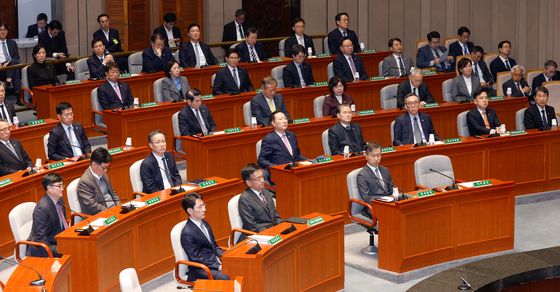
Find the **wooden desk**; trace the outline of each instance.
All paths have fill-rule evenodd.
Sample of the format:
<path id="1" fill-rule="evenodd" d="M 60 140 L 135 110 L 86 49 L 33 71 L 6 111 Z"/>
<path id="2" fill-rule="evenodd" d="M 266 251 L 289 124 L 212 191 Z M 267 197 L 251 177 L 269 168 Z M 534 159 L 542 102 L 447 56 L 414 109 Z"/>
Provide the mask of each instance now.
<path id="1" fill-rule="evenodd" d="M 73 180 L 81 177 L 84 172 L 90 165 L 90 160 L 83 160 L 73 163 L 69 163 L 61 168 L 50 170 L 43 170 L 38 174 L 30 175 L 26 177 L 22 177 L 24 171 L 17 172 L 0 178 L 1 181 L 8 178 L 13 180 L 13 182 L 0 188 L 2 195 L 0 198 L 0 218 L 4 218 L 0 222 L 0 255 L 7 256 L 13 254 L 14 248 L 14 241 L 8 219 L 8 215 L 11 210 L 20 203 L 29 202 L 38 202 L 45 192 L 42 186 L 42 179 L 48 173 L 55 172 L 59 174 L 63 177 L 65 186 Z M 132 189 L 129 176 L 129 167 L 136 161 L 144 158 L 149 153 L 148 148 L 145 146 L 136 148 L 120 153 L 114 154 L 108 173 L 116 193 L 120 195 L 121 199 L 132 199 Z"/>
<path id="2" fill-rule="evenodd" d="M 46 162 L 46 158 L 44 148 L 43 138 L 45 134 L 49 133 L 51 129 L 55 127 L 59 120 L 53 119 L 46 119 L 44 124 L 40 124 L 32 126 L 19 127 L 13 126 L 11 131 L 10 138 L 17 139 L 21 142 L 23 147 L 34 164 L 36 158 L 41 158 L 43 162 Z"/>
<path id="3" fill-rule="evenodd" d="M 71 256 L 66 255 L 58 259 L 51 258 L 25 257 L 21 264 L 14 271 L 7 282 L 3 291 L 6 292 L 29 292 L 34 291 L 41 292 L 43 287 L 47 291 L 55 291 L 60 292 L 71 291 L 71 269 L 72 265 Z M 39 272 L 46 281 L 44 287 L 38 286 L 33 286 L 29 285 L 30 282 L 37 279 L 37 274 L 33 271 L 23 266 L 24 265 L 32 267 Z M 61 264 L 61 268 L 55 273 L 51 271 L 51 267 L 56 260 Z"/>
<path id="4" fill-rule="evenodd" d="M 298 230 L 286 235 L 279 234 L 292 224 L 285 222 L 259 233 L 266 235 L 278 235 L 283 239 L 275 245 L 261 245 L 262 250 L 255 254 L 245 254 L 253 245 L 242 242 L 223 254 L 222 258 L 223 272 L 231 277 L 236 276 L 242 276 L 246 282 L 244 291 L 265 291 L 269 292 L 278 291 L 336 291 L 344 288 L 344 218 L 340 216 L 331 216 L 318 213 L 312 213 L 304 217 L 310 219 L 321 215 L 326 222 L 309 227 L 305 224 L 293 224 Z"/>
<path id="5" fill-rule="evenodd" d="M 224 177 L 238 177 L 240 169 L 247 163 L 257 161 L 255 143 L 271 131 L 273 127 L 258 128 L 254 129 L 246 127 L 239 133 L 207 136 L 200 138 L 187 136 L 180 137 L 187 162 L 187 174 L 189 179 L 201 178 L 213 175 Z M 328 118 L 312 118 L 310 123 L 290 125 L 289 130 L 296 133 L 301 152 L 308 158 L 314 158 L 324 153 L 321 141 L 321 133 L 336 123 L 338 119 Z M 361 125 L 365 141 L 376 141 L 386 146 L 393 144 L 390 137 L 390 124 L 398 116 L 404 112 L 400 110 L 378 110 L 374 115 L 364 116 L 355 116 L 352 121 Z M 472 109 L 472 104 L 445 103 L 437 108 L 424 109 L 423 111 L 431 115 L 436 131 L 441 138 L 457 137 L 456 117 L 459 113 Z M 526 100 L 515 98 L 492 102 L 491 107 L 496 111 L 502 122 L 510 128 L 515 125 L 515 112 L 526 106 Z M 220 167 L 216 167 L 216 161 L 221 161 Z"/>
<path id="6" fill-rule="evenodd" d="M 195 292 L 217 291 L 222 292 L 235 292 L 235 283 L 238 282 L 243 292 L 244 282 L 243 277 L 235 277 L 235 280 L 214 280 L 198 279 L 195 283 L 192 290 Z"/>
<path id="7" fill-rule="evenodd" d="M 532 130 L 526 135 L 490 138 L 486 139 L 464 138 L 462 143 L 413 148 L 411 145 L 396 147 L 397 151 L 383 154 L 381 164 L 389 168 L 395 185 L 402 190 L 411 190 L 415 188 L 414 163 L 418 158 L 434 154 L 448 155 L 452 160 L 455 176 L 467 181 L 473 181 L 492 177 L 504 181 L 515 181 L 514 193 L 518 195 L 560 189 L 560 129 L 543 132 Z M 346 212 L 348 201 L 346 177 L 349 172 L 355 169 L 365 167 L 366 161 L 363 156 L 353 157 L 346 159 L 339 155 L 333 157 L 333 162 L 308 166 L 297 167 L 291 170 L 284 170 L 284 165 L 271 167 L 271 175 L 276 184 L 278 213 L 283 217 L 297 216 L 316 211 L 328 214 L 342 214 Z"/>
<path id="8" fill-rule="evenodd" d="M 400 273 L 435 264 L 488 253 L 513 249 L 514 237 L 515 199 L 513 193 L 514 183 L 492 180 L 492 186 L 469 188 L 439 193 L 428 197 L 414 198 L 398 202 L 386 203 L 376 201 L 372 202 L 374 213 L 378 219 L 379 233 L 378 248 L 379 246 L 378 268 Z"/>
<path id="9" fill-rule="evenodd" d="M 180 202 L 185 194 L 170 196 L 168 190 L 141 197 L 141 202 L 158 196 L 162 199 L 159 203 L 141 208 L 126 214 L 119 214 L 120 206 L 113 207 L 98 214 L 90 219 L 115 217 L 119 220 L 108 226 L 101 227 L 89 236 L 78 236 L 74 228 L 70 228 L 56 236 L 57 240 L 58 250 L 63 254 L 71 255 L 74 260 L 74 271 L 72 275 L 72 287 L 74 291 L 119 291 L 119 272 L 125 268 L 134 267 L 137 271 L 140 282 L 144 283 L 172 270 L 174 263 L 174 257 L 170 242 L 170 231 L 175 224 L 187 218 Z M 194 190 L 202 195 L 207 205 L 207 219 L 210 224 L 217 239 L 222 239 L 226 238 L 230 230 L 229 220 L 224 211 L 230 198 L 244 190 L 244 184 L 238 179 L 229 180 L 220 178 L 212 178 L 217 180 L 219 184 L 202 189 L 198 188 Z M 83 220 L 77 227 L 88 225 Z"/>

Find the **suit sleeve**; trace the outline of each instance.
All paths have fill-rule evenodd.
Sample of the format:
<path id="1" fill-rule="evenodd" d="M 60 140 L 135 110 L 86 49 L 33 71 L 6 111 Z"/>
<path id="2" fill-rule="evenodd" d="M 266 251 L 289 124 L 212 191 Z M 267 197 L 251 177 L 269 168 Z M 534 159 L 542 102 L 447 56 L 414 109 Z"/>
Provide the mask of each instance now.
<path id="1" fill-rule="evenodd" d="M 143 187 L 142 192 L 150 194 L 156 191 L 157 191 L 156 180 L 154 179 L 154 175 L 152 170 L 150 166 L 146 164 L 142 163 L 144 164 L 141 164 L 140 171 L 141 179 Z"/>
<path id="2" fill-rule="evenodd" d="M 49 221 L 49 216 L 50 216 L 48 208 L 43 205 L 45 204 L 37 204 L 37 206 L 33 212 L 33 223 L 31 235 L 32 234 L 34 235 L 32 239 L 33 241 L 40 242 L 47 244 L 51 249 L 51 250 L 56 249 L 56 246 L 52 245 L 48 239 L 48 235 L 49 231 L 52 227 Z"/>
<path id="3" fill-rule="evenodd" d="M 390 67 L 389 65 L 385 60 L 382 65 L 382 72 L 380 72 L 382 76 L 390 76 Z"/>
<path id="4" fill-rule="evenodd" d="M 474 129 L 474 133 L 470 133 L 471 136 L 474 136 L 475 133 L 484 133 L 488 134 L 490 133 L 490 129 L 487 129 L 487 128 L 480 125 L 477 120 L 475 116 L 469 112 L 466 117 L 467 119 L 467 123 L 468 127 Z"/>
<path id="5" fill-rule="evenodd" d="M 206 108 L 208 123 L 210 127 L 208 130 L 211 132 L 214 132 L 217 126 L 215 122 L 211 113 L 207 107 Z"/>
<path id="6" fill-rule="evenodd" d="M 267 139 L 266 138 L 262 140 L 261 149 L 261 150 L 258 157 L 258 165 L 263 168 L 266 169 L 270 168 L 273 164 L 269 161 L 268 157 L 273 153 L 274 149 L 270 143 L 269 139 Z"/>
<path id="7" fill-rule="evenodd" d="M 90 73 L 90 77 L 95 78 L 99 78 L 97 79 L 103 78 L 105 74 L 104 70 L 102 70 L 88 58 L 87 61 L 88 68 Z M 103 67 L 104 69 L 104 66 Z"/>
<path id="8" fill-rule="evenodd" d="M 224 71 L 219 71 L 218 73 L 217 71 L 215 78 L 212 90 L 213 95 L 219 95 L 227 93 L 223 91 L 224 82 L 223 78 Z"/>
<path id="9" fill-rule="evenodd" d="M 367 203 L 371 202 L 372 197 L 369 193 L 369 184 L 367 178 L 364 174 L 363 171 L 360 171 L 357 176 L 357 183 L 358 191 L 361 197 L 362 201 L 367 202 Z"/>
<path id="10" fill-rule="evenodd" d="M 454 78 L 452 81 L 450 91 L 451 91 L 450 93 L 453 101 L 458 102 L 465 100 L 467 98 L 464 96 L 460 96 L 458 86 L 459 88 L 459 82 L 457 78 Z"/>
<path id="11" fill-rule="evenodd" d="M 329 50 L 331 54 L 335 54 L 336 53 L 338 48 L 339 48 L 339 44 L 336 42 L 336 38 L 332 37 L 335 35 L 333 33 L 332 36 L 329 32 L 328 39 L 328 44 Z"/>
<path id="12" fill-rule="evenodd" d="M 286 88 L 297 87 L 297 85 L 292 78 L 292 77 L 288 69 L 287 65 L 283 70 L 282 77 L 285 89 Z"/>
<path id="13" fill-rule="evenodd" d="M 187 232 L 183 231 L 181 234 L 181 243 L 182 247 L 187 254 L 189 260 L 195 262 L 199 263 L 206 264 L 205 260 L 202 256 L 200 250 L 199 245 L 196 241 L 196 239 L 192 235 Z"/>
<path id="14" fill-rule="evenodd" d="M 340 145 L 338 137 L 333 128 L 330 128 L 328 131 L 328 142 L 331 152 L 332 155 L 340 154 L 343 152 L 341 148 L 343 146 L 341 145 Z"/>
<path id="15" fill-rule="evenodd" d="M 61 142 L 62 138 L 57 131 L 51 131 L 49 135 L 47 146 L 48 158 L 50 160 L 58 161 L 61 160 L 68 158 L 57 153 L 57 149 Z"/>
<path id="16" fill-rule="evenodd" d="M 396 119 L 395 122 L 393 129 L 394 131 L 394 137 L 393 144 L 394 146 L 398 146 L 403 145 L 402 138 L 402 127 L 404 126 L 402 123 L 401 119 Z"/>
<path id="17" fill-rule="evenodd" d="M 186 114 L 184 110 L 182 110 L 179 112 L 178 119 L 179 127 L 181 136 L 189 136 L 195 134 L 197 133 L 191 133 L 191 131 L 189 131 L 188 123 Z"/>
<path id="18" fill-rule="evenodd" d="M 27 29 L 26 36 L 24 37 L 28 38 L 32 38 L 34 37 L 33 32 L 33 25 L 29 25 Z"/>
<path id="19" fill-rule="evenodd" d="M 337 76 L 343 77 L 344 75 L 344 71 L 343 66 L 340 61 L 339 62 L 337 57 L 333 62 L 333 67 L 334 75 Z"/>
<path id="20" fill-rule="evenodd" d="M 141 72 L 154 72 L 155 70 L 154 65 L 155 67 L 154 61 L 149 54 L 146 53 L 146 51 L 143 51 L 142 54 L 142 68 Z"/>
<path id="21" fill-rule="evenodd" d="M 265 229 L 264 227 L 260 226 L 258 226 L 253 217 L 252 207 L 248 201 L 245 197 L 241 196 L 239 200 L 238 208 L 241 219 L 242 220 L 244 229 L 251 230 L 249 231 L 259 232 Z"/>
<path id="22" fill-rule="evenodd" d="M 269 119 L 268 117 L 264 117 L 260 106 L 256 100 L 254 99 L 252 99 L 250 103 L 251 111 L 252 116 L 256 118 L 257 120 L 257 124 L 262 125 L 269 125 L 270 123 Z"/>
<path id="23" fill-rule="evenodd" d="M 530 108 L 529 107 L 526 111 L 525 109 L 524 118 L 524 124 L 526 129 L 533 129 L 541 127 L 535 124 L 535 120 L 530 110 Z"/>
<path id="24" fill-rule="evenodd" d="M 161 86 L 161 92 L 163 101 L 172 101 L 175 99 L 172 97 L 172 93 L 170 89 L 170 85 L 168 82 L 162 81 Z"/>
<path id="25" fill-rule="evenodd" d="M 87 209 L 91 211 L 95 214 L 107 209 L 105 205 L 99 203 L 95 200 L 96 190 L 95 186 L 85 182 L 84 180 L 80 179 L 78 185 L 77 191 L 78 199 L 85 205 Z M 92 182 L 95 183 L 97 182 Z"/>
<path id="26" fill-rule="evenodd" d="M 433 59 L 431 56 L 427 56 L 422 48 L 420 48 L 417 53 L 417 59 L 416 63 L 419 68 L 427 68 L 432 66 L 430 64 Z"/>
<path id="27" fill-rule="evenodd" d="M 429 104 L 430 103 L 435 103 L 435 100 L 429 90 L 425 84 L 423 84 L 424 88 L 424 101 Z"/>

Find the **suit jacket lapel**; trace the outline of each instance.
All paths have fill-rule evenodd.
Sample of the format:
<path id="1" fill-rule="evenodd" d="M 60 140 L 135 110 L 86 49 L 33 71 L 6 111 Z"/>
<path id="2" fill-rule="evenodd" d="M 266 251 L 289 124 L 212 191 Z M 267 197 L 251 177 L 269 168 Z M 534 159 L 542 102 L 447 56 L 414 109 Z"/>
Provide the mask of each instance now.
<path id="1" fill-rule="evenodd" d="M 69 139 L 68 136 L 66 129 L 62 124 L 63 123 L 59 123 L 59 125 L 62 131 L 62 140 L 64 141 L 66 148 L 67 148 L 73 153 L 71 144 Z"/>
<path id="2" fill-rule="evenodd" d="M 271 219 L 272 219 L 272 215 L 270 213 L 269 207 L 266 205 L 269 203 L 267 199 L 267 204 L 265 204 L 259 196 L 260 195 L 256 194 L 252 189 L 251 191 L 253 194 L 253 196 L 251 196 L 255 202 L 256 202 L 264 209 Z M 264 197 L 264 194 L 263 195 Z"/>
<path id="3" fill-rule="evenodd" d="M 9 153 L 16 161 L 23 162 L 17 157 L 15 157 L 14 153 L 2 142 L 0 142 L 0 147 L 2 147 L 3 148 L 5 152 Z M 9 142 L 16 150 L 16 153 L 18 153 L 18 156 L 20 156 L 19 152 L 11 141 L 10 139 Z"/>

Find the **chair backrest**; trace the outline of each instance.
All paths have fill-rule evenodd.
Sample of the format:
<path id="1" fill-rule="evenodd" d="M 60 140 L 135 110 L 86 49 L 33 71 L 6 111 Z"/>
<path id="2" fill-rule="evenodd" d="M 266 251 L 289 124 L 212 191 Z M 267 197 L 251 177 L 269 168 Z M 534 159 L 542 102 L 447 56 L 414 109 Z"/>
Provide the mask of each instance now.
<path id="1" fill-rule="evenodd" d="M 330 62 L 327 67 L 328 80 L 330 80 L 333 76 L 334 78 L 334 73 L 333 62 Z"/>
<path id="2" fill-rule="evenodd" d="M 242 228 L 243 224 L 240 216 L 238 207 L 238 203 L 240 196 L 240 194 L 238 194 L 234 196 L 228 201 L 228 213 L 231 229 L 238 228 Z M 237 242 L 241 234 L 239 232 L 235 232 L 234 237 L 234 243 L 238 243 Z"/>
<path id="3" fill-rule="evenodd" d="M 391 140 L 391 144 L 394 140 L 394 128 L 395 120 L 393 120 L 390 125 L 390 130 Z"/>
<path id="4" fill-rule="evenodd" d="M 325 53 L 332 54 L 332 51 L 331 53 L 329 48 L 328 41 L 328 36 L 323 39 L 323 52 Z"/>
<path id="5" fill-rule="evenodd" d="M 26 66 L 21 69 L 21 80 L 22 88 L 26 88 L 29 89 L 29 85 L 28 78 L 27 69 L 28 71 L 29 66 Z M 30 102 L 32 98 L 31 99 L 31 94 L 27 91 L 23 91 L 25 101 Z"/>
<path id="6" fill-rule="evenodd" d="M 458 41 L 458 38 L 456 37 L 449 37 L 445 38 L 444 42 L 444 46 L 448 49 L 449 49 L 450 44 Z"/>
<path id="7" fill-rule="evenodd" d="M 271 72 L 271 76 L 277 81 L 277 88 L 284 88 L 283 77 L 283 70 L 286 65 L 282 65 L 272 68 Z"/>
<path id="8" fill-rule="evenodd" d="M 451 177 L 455 178 L 451 161 L 448 156 L 440 155 L 430 155 L 417 159 L 414 164 L 414 170 L 415 174 L 416 184 L 429 188 L 454 185 L 454 181 L 452 181 L 448 178 L 442 175 L 432 171 L 429 169 L 434 169 Z"/>
<path id="9" fill-rule="evenodd" d="M 378 64 L 378 74 L 379 76 L 383 76 L 383 60 L 381 60 Z"/>
<path id="10" fill-rule="evenodd" d="M 543 85 L 544 86 L 549 90 L 549 95 L 548 104 L 556 109 L 560 109 L 560 81 L 552 81 L 548 82 L 544 82 Z"/>
<path id="11" fill-rule="evenodd" d="M 451 86 L 453 79 L 446 79 L 442 84 L 442 88 L 443 100 L 446 102 L 452 102 L 453 100 L 453 99 L 451 95 Z"/>
<path id="12" fill-rule="evenodd" d="M 329 129 L 327 129 L 323 131 L 321 136 L 324 153 L 326 155 L 331 155 L 331 150 L 329 144 L 329 135 L 328 133 Z"/>
<path id="13" fill-rule="evenodd" d="M 181 244 L 181 233 L 187 221 L 185 220 L 176 224 L 172 229 L 170 233 L 170 238 L 173 251 L 176 262 L 180 260 L 188 260 L 188 257 Z M 186 281 L 187 279 L 188 266 L 184 265 L 179 265 L 179 274 L 181 278 Z"/>
<path id="14" fill-rule="evenodd" d="M 251 120 L 252 116 L 251 109 L 250 101 L 248 101 L 243 104 L 243 113 L 244 121 L 246 126 L 250 126 L 251 124 Z"/>
<path id="15" fill-rule="evenodd" d="M 323 96 L 319 96 L 314 99 L 313 104 L 314 116 L 317 118 L 323 117 L 322 107 L 323 107 L 324 100 L 326 96 L 322 95 Z"/>
<path id="16" fill-rule="evenodd" d="M 416 51 L 417 51 L 422 47 L 428 44 L 430 42 L 426 39 L 420 39 L 422 40 L 417 40 L 416 43 Z"/>
<path id="17" fill-rule="evenodd" d="M 33 219 L 33 211 L 36 205 L 36 202 L 26 202 L 18 205 L 13 208 L 10 212 L 8 217 L 11 229 L 15 242 L 23 241 L 28 239 L 31 231 Z M 26 254 L 26 245 L 20 245 L 19 250 L 21 256 L 24 257 Z"/>
<path id="18" fill-rule="evenodd" d="M 142 69 L 143 60 L 142 57 L 142 52 L 137 52 L 130 55 L 129 54 L 128 61 L 128 65 L 129 73 L 134 74 L 140 73 Z"/>
<path id="19" fill-rule="evenodd" d="M 490 63 L 499 55 L 496 53 L 488 53 L 486 54 L 485 54 L 483 59 L 486 64 L 489 69 L 490 67 Z"/>
<path id="20" fill-rule="evenodd" d="M 397 108 L 397 100 L 396 96 L 397 94 L 398 84 L 393 84 L 385 86 L 380 90 L 381 105 L 381 109 L 393 109 Z"/>
<path id="21" fill-rule="evenodd" d="M 69 208 L 78 212 L 82 212 L 81 206 L 79 202 L 77 191 L 79 180 L 79 178 L 75 178 L 77 179 L 72 180 L 68 186 L 66 188 L 67 196 L 69 207 Z M 83 220 L 81 217 L 77 216 L 74 220 L 74 223 L 77 223 Z"/>
<path id="22" fill-rule="evenodd" d="M 503 90 L 502 85 L 506 82 L 511 79 L 511 72 L 507 71 L 505 72 L 500 72 L 497 74 L 496 81 L 496 91 L 498 96 L 502 96 L 506 94 L 506 92 L 503 92 Z"/>
<path id="23" fill-rule="evenodd" d="M 141 164 L 144 160 L 142 159 L 135 162 L 131 165 L 129 169 L 129 173 L 130 181 L 132 186 L 133 192 L 142 192 L 142 187 L 143 189 L 140 173 L 140 168 Z"/>
<path id="24" fill-rule="evenodd" d="M 285 41 L 288 39 L 286 38 L 279 41 L 279 56 L 281 57 L 285 57 L 285 49 L 284 51 Z"/>
<path id="25" fill-rule="evenodd" d="M 353 199 L 362 200 L 361 196 L 360 196 L 357 184 L 357 176 L 360 171 L 363 168 L 359 168 L 351 171 L 347 176 L 347 183 L 348 193 L 349 199 Z M 363 208 L 361 205 L 357 204 L 352 204 L 351 210 L 351 214 L 354 215 L 360 215 Z"/>
<path id="26" fill-rule="evenodd" d="M 457 127 L 458 135 L 463 137 L 467 137 L 470 136 L 470 132 L 469 131 L 466 117 L 468 112 L 469 111 L 465 111 L 463 112 L 462 112 L 457 115 Z"/>
<path id="27" fill-rule="evenodd" d="M 98 99 L 98 88 L 94 88 L 91 92 L 91 99 L 92 109 L 95 111 L 99 111 L 101 112 L 103 110 Z M 103 117 L 99 115 L 95 115 L 95 123 L 100 126 L 105 127 L 105 125 L 103 121 Z"/>
<path id="28" fill-rule="evenodd" d="M 525 78 L 528 84 L 528 85 L 532 87 L 532 83 L 534 78 L 540 74 L 544 72 L 543 71 L 542 69 L 536 69 L 532 70 L 528 70 L 526 74 L 526 78 Z M 536 89 L 532 88 L 533 91 Z"/>
<path id="29" fill-rule="evenodd" d="M 43 137 L 43 145 L 45 156 L 48 160 L 48 141 L 50 134 L 51 133 L 46 133 Z"/>
<path id="30" fill-rule="evenodd" d="M 242 42 L 238 42 L 240 43 L 237 43 L 230 45 L 230 49 L 235 49 L 237 45 L 238 45 Z"/>
<path id="31" fill-rule="evenodd" d="M 524 130 L 526 129 L 524 123 L 524 114 L 526 110 L 526 108 L 524 108 L 517 111 L 516 112 L 515 118 L 516 120 L 516 130 Z"/>
<path id="32" fill-rule="evenodd" d="M 82 58 L 77 60 L 74 64 L 75 70 L 75 75 L 77 80 L 87 80 L 90 76 L 89 68 L 87 64 L 87 58 Z"/>
<path id="33" fill-rule="evenodd" d="M 164 78 L 159 78 L 153 82 L 153 86 L 154 100 L 157 102 L 163 102 L 162 87 L 162 80 L 163 82 Z"/>
<path id="34" fill-rule="evenodd" d="M 181 136 L 179 125 L 178 116 L 180 112 L 179 111 L 173 114 L 171 119 L 172 121 L 172 126 L 174 138 L 175 137 Z M 175 141 L 175 149 L 176 151 L 184 154 L 184 152 L 182 149 L 182 141 L 179 139 L 174 139 Z"/>
<path id="35" fill-rule="evenodd" d="M 262 139 L 258 141 L 257 140 L 255 147 L 256 145 L 256 153 L 257 161 L 260 154 L 262 143 Z"/>
<path id="36" fill-rule="evenodd" d="M 119 280 L 121 292 L 140 292 L 142 291 L 136 271 L 134 268 L 127 268 L 123 270 L 122 270 L 119 275 Z"/>

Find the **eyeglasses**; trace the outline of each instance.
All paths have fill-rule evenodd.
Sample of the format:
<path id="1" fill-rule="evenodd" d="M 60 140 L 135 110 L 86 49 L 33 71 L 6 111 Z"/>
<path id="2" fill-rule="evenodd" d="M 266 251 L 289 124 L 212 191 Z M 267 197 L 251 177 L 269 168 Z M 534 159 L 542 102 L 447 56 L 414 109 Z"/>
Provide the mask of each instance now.
<path id="1" fill-rule="evenodd" d="M 110 165 L 104 166 L 102 164 L 96 163 L 103 171 L 107 171 L 109 166 Z"/>
<path id="2" fill-rule="evenodd" d="M 256 181 L 262 181 L 260 180 L 264 181 L 264 177 L 263 175 L 259 175 L 261 176 L 257 176 L 256 178 L 252 178 L 249 180 Z"/>
<path id="3" fill-rule="evenodd" d="M 417 105 L 420 103 L 417 101 L 413 101 L 415 102 L 406 102 L 405 104 L 410 106 Z"/>
<path id="4" fill-rule="evenodd" d="M 369 153 L 366 155 L 374 158 L 377 158 L 381 157 L 381 153 L 375 153 L 377 154 L 371 153 Z"/>
<path id="5" fill-rule="evenodd" d="M 64 188 L 64 184 L 50 184 L 50 186 L 55 187 L 62 189 Z"/>

